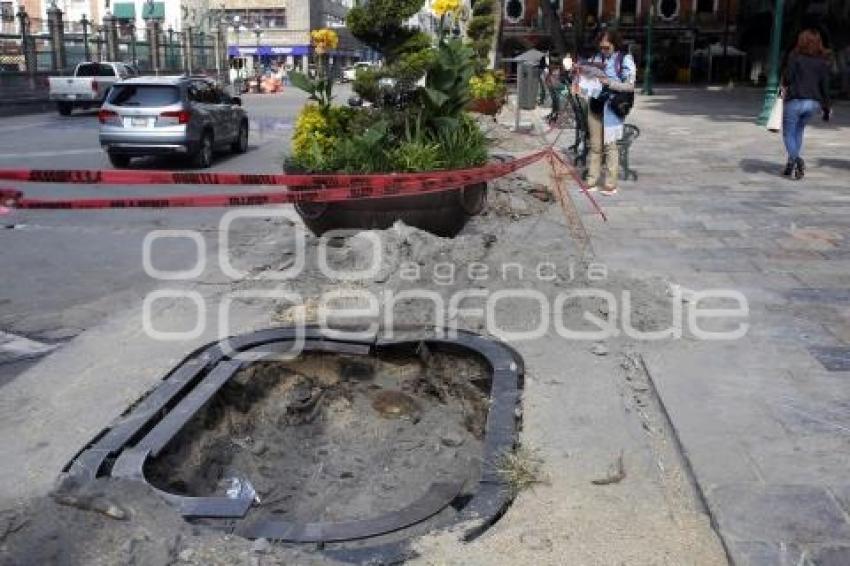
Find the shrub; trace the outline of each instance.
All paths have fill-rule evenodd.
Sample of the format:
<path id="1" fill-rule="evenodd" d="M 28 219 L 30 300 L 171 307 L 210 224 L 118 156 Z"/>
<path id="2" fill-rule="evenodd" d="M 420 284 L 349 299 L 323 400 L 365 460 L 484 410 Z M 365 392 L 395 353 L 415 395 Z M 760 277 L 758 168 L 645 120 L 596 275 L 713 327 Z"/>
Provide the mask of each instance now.
<path id="1" fill-rule="evenodd" d="M 506 87 L 503 72 L 484 71 L 485 72 L 471 78 L 469 84 L 472 97 L 476 99 L 502 99 L 506 93 Z"/>

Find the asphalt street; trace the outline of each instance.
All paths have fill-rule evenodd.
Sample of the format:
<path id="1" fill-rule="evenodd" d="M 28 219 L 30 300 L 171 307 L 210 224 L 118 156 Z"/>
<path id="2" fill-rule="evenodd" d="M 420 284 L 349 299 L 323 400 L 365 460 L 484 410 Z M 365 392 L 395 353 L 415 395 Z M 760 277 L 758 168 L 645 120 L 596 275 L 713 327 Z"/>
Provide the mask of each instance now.
<path id="1" fill-rule="evenodd" d="M 0 216 L 0 260 L 3 276 L 0 288 L 0 386 L 6 384 L 53 346 L 58 346 L 106 318 L 109 314 L 137 302 L 158 282 L 146 275 L 142 261 L 142 242 L 151 230 L 194 230 L 204 235 L 209 255 L 214 253 L 221 209 L 175 209 L 169 210 L 41 211 L 14 211 Z M 77 169 L 111 169 L 108 159 L 99 146 L 96 111 L 78 112 L 67 118 L 54 113 L 0 118 L 0 168 Z M 261 172 L 279 173 L 297 113 L 307 96 L 291 88 L 279 95 L 246 95 L 242 101 L 250 119 L 249 151 L 243 155 L 218 155 L 210 171 Z M 4 187 L 23 189 L 28 196 L 46 198 L 111 195 L 139 196 L 238 191 L 245 187 L 175 186 L 64 185 L 3 183 Z M 158 269 L 190 269 L 196 258 L 195 244 L 186 239 L 172 239 L 154 249 L 153 262 Z M 133 167 L 145 169 L 191 170 L 186 162 L 173 159 L 135 160 Z"/>

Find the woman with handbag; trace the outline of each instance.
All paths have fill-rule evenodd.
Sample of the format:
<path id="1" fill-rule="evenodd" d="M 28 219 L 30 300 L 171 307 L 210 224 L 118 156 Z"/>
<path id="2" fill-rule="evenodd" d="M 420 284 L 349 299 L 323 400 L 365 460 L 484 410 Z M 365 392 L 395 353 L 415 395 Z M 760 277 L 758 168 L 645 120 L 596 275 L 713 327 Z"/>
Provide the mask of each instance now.
<path id="1" fill-rule="evenodd" d="M 594 98 L 589 98 L 588 109 L 588 128 L 590 140 L 590 153 L 588 181 L 589 191 L 599 191 L 604 195 L 613 195 L 617 193 L 617 185 L 619 174 L 619 155 L 617 143 L 623 136 L 625 115 L 630 111 L 633 101 L 636 76 L 636 65 L 631 55 L 624 52 L 621 38 L 617 30 L 605 29 L 597 38 L 598 52 L 588 63 L 602 70 L 604 74 L 600 81 L 603 87 L 600 93 Z M 607 171 L 604 186 L 599 188 L 603 156 L 603 151 Z"/>
<path id="2" fill-rule="evenodd" d="M 782 135 L 788 158 L 783 174 L 799 180 L 805 175 L 805 164 L 801 156 L 804 131 L 807 123 L 818 110 L 822 111 L 823 120 L 828 121 L 831 113 L 829 93 L 829 79 L 831 67 L 830 52 L 824 46 L 820 32 L 814 29 L 805 29 L 798 36 L 796 45 L 789 55 L 788 60 L 783 76 L 783 106 Z"/>

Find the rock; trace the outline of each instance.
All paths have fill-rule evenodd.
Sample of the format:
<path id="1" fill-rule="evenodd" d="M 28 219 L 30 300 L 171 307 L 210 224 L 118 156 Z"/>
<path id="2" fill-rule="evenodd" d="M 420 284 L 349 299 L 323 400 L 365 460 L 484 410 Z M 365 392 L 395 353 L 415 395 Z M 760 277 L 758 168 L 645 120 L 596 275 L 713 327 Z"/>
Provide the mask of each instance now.
<path id="1" fill-rule="evenodd" d="M 265 442 L 261 441 L 257 441 L 252 445 L 251 449 L 251 453 L 257 456 L 261 456 L 268 450 L 268 446 Z"/>
<path id="2" fill-rule="evenodd" d="M 553 545 L 552 541 L 548 536 L 535 532 L 530 532 L 528 533 L 524 533 L 520 535 L 520 542 L 526 547 L 534 551 L 541 552 L 545 552 L 551 550 Z"/>
<path id="3" fill-rule="evenodd" d="M 447 447 L 458 447 L 464 443 L 464 439 L 461 435 L 456 432 L 452 431 L 447 431 L 442 434 L 440 439 L 442 444 Z"/>
<path id="4" fill-rule="evenodd" d="M 512 211 L 516 214 L 521 215 L 525 214 L 529 212 L 529 207 L 527 203 L 522 199 L 514 195 L 510 195 L 509 200 L 509 206 Z"/>
<path id="5" fill-rule="evenodd" d="M 178 555 L 178 559 L 184 562 L 190 562 L 195 554 L 194 550 L 190 548 L 186 548 L 181 551 Z"/>
<path id="6" fill-rule="evenodd" d="M 252 544 L 251 549 L 253 553 L 258 554 L 267 554 L 271 552 L 272 548 L 271 543 L 265 538 L 257 538 Z"/>
<path id="7" fill-rule="evenodd" d="M 609 349 L 605 345 L 601 343 L 596 343 L 591 349 L 591 353 L 592 353 L 598 356 L 604 356 L 609 353 Z"/>

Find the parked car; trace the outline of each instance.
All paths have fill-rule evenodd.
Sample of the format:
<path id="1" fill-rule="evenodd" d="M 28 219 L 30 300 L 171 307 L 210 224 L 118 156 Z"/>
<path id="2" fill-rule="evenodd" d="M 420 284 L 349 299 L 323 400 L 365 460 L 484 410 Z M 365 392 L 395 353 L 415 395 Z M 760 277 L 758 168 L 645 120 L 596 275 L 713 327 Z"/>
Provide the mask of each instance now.
<path id="1" fill-rule="evenodd" d="M 49 77 L 49 96 L 50 100 L 56 101 L 58 112 L 64 116 L 70 115 L 75 107 L 86 109 L 101 105 L 107 93 L 114 83 L 138 75 L 138 71 L 130 65 L 118 62 L 85 62 L 77 65 L 72 76 Z"/>
<path id="2" fill-rule="evenodd" d="M 101 146 L 106 151 L 113 166 L 120 168 L 128 166 L 132 157 L 141 156 L 175 154 L 190 157 L 198 168 L 210 167 L 216 149 L 226 148 L 237 153 L 245 153 L 248 147 L 249 121 L 241 105 L 241 99 L 227 94 L 210 79 L 184 76 L 180 77 L 139 77 L 115 83 L 98 115 L 101 126 L 99 136 Z"/>
<path id="3" fill-rule="evenodd" d="M 352 82 L 356 79 L 358 71 L 372 68 L 375 64 L 368 62 L 359 62 L 343 70 L 342 75 L 342 82 Z"/>

